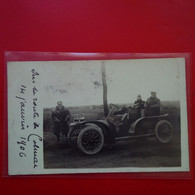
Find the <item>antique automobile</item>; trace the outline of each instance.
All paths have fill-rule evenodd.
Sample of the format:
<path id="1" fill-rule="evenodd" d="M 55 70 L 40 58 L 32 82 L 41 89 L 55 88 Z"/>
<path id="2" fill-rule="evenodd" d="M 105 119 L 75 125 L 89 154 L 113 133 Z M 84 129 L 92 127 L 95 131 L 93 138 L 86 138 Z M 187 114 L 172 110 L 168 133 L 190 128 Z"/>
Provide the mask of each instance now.
<path id="1" fill-rule="evenodd" d="M 145 138 L 153 136 L 161 143 L 165 144 L 171 141 L 174 131 L 173 126 L 169 120 L 168 114 L 161 115 L 157 116 L 152 116 L 140 117 L 138 111 L 130 107 L 125 113 L 121 114 L 117 114 L 119 110 L 119 106 L 110 103 L 110 111 L 106 119 L 102 120 L 88 121 L 80 122 L 72 124 L 68 134 L 68 141 L 70 145 L 77 148 L 82 152 L 88 155 L 92 155 L 97 153 L 103 148 L 104 144 L 113 144 L 120 140 L 125 140 Z"/>

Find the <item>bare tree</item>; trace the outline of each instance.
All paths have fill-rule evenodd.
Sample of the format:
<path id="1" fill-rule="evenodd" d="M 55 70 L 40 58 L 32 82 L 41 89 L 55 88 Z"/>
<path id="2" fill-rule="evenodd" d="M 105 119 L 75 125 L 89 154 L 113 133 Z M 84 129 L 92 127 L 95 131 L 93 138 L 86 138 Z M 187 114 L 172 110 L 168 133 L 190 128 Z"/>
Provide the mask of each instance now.
<path id="1" fill-rule="evenodd" d="M 107 89 L 106 74 L 105 63 L 103 60 L 101 64 L 102 77 L 103 91 L 103 101 L 104 111 L 104 115 L 107 116 L 108 114 L 108 110 L 107 95 Z"/>

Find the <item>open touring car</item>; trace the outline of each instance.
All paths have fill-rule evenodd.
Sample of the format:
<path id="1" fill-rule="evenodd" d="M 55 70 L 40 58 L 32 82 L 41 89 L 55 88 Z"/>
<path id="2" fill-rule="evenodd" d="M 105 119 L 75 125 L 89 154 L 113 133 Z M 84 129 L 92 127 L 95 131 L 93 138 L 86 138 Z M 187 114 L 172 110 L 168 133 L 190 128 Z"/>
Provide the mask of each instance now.
<path id="1" fill-rule="evenodd" d="M 123 114 L 115 114 L 118 109 L 119 111 L 118 105 L 110 104 L 111 109 L 108 115 L 105 120 L 86 121 L 72 124 L 68 134 L 68 141 L 70 145 L 77 148 L 82 152 L 88 155 L 92 155 L 98 153 L 103 147 L 105 143 L 109 144 L 113 144 L 117 141 L 122 140 L 137 139 L 146 137 L 155 136 L 158 141 L 165 144 L 171 141 L 173 135 L 174 129 L 173 131 L 173 126 L 169 120 L 168 114 L 161 115 L 157 116 L 152 116 L 140 117 L 138 112 L 132 108 L 127 112 Z"/>

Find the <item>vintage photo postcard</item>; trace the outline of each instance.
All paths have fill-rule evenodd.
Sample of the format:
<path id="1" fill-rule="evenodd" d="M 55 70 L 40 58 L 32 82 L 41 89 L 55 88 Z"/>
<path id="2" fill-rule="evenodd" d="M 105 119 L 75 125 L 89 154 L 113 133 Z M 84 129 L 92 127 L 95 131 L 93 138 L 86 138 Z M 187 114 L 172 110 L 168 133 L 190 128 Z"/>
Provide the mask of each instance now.
<path id="1" fill-rule="evenodd" d="M 7 63 L 8 85 L 8 175 L 54 174 L 73 173 L 135 172 L 184 172 L 189 171 L 188 137 L 186 91 L 185 58 L 155 58 L 151 59 L 99 60 L 64 61 L 13 61 Z"/>

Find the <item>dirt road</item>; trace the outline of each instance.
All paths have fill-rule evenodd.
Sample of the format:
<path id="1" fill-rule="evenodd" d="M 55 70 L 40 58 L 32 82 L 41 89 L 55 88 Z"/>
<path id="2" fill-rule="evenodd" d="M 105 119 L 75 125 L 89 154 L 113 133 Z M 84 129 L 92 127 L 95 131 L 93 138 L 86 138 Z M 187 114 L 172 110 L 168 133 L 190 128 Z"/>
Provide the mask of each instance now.
<path id="1" fill-rule="evenodd" d="M 79 151 L 70 147 L 66 142 L 65 144 L 63 138 L 60 143 L 55 143 L 55 137 L 50 132 L 46 132 L 44 136 L 44 164 L 45 168 L 101 168 L 124 167 L 174 167 L 181 166 L 181 157 L 180 140 L 180 136 L 178 135 L 175 136 L 171 143 L 167 144 L 161 144 L 153 138 L 147 140 L 127 141 L 121 141 L 116 143 L 113 147 L 105 146 L 100 153 L 92 156 L 88 156 L 83 154 Z"/>

